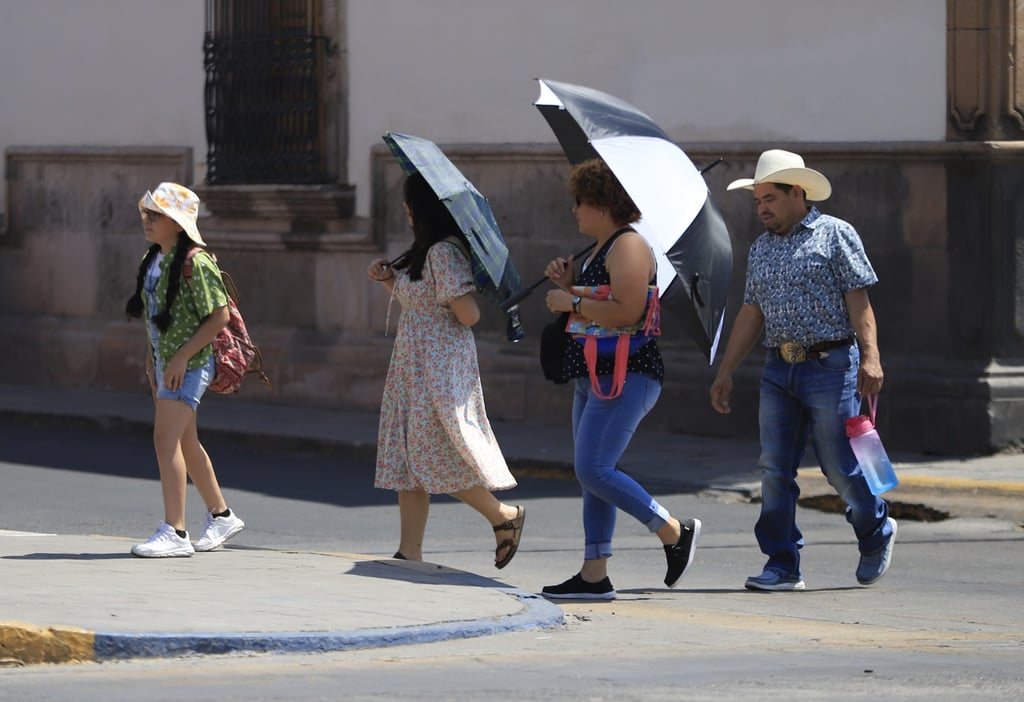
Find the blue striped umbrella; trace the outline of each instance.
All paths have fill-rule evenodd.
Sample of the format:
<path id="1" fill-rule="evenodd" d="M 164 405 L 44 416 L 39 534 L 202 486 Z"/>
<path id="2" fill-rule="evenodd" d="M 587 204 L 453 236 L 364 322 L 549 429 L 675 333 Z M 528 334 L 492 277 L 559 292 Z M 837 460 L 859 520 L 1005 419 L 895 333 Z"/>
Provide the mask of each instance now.
<path id="1" fill-rule="evenodd" d="M 390 132 L 382 137 L 406 175 L 420 173 L 450 212 L 469 243 L 474 282 L 478 290 L 496 304 L 521 290 L 521 282 L 490 206 L 486 199 L 446 156 L 436 144 L 423 138 Z M 518 326 L 518 309 L 507 311 L 516 318 L 514 323 Z"/>

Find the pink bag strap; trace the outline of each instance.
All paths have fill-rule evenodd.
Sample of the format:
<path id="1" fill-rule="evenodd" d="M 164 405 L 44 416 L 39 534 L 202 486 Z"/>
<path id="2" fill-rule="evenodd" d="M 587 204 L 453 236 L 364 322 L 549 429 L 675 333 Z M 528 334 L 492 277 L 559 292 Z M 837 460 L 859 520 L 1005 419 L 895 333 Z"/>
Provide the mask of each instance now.
<path id="1" fill-rule="evenodd" d="M 596 371 L 596 367 L 598 358 L 597 341 L 596 337 L 588 336 L 584 343 L 584 355 L 588 368 L 592 389 L 596 397 L 603 400 L 615 399 L 620 395 L 624 387 L 630 344 L 630 335 L 620 334 L 617 340 L 614 360 L 613 381 L 609 393 L 605 394 L 601 389 Z"/>
<path id="2" fill-rule="evenodd" d="M 867 397 L 870 414 L 870 418 L 873 426 L 875 424 L 876 410 L 877 412 L 878 394 L 869 394 Z"/>

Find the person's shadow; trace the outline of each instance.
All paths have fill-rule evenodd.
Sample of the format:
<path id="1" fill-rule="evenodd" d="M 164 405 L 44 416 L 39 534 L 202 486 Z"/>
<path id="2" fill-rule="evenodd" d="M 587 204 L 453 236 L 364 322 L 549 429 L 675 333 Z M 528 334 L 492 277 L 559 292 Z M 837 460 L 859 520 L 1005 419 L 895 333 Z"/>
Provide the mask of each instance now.
<path id="1" fill-rule="evenodd" d="M 107 553 L 57 553 L 39 552 L 26 554 L 0 556 L 0 559 L 17 560 L 82 560 L 86 561 L 93 560 L 108 560 L 133 558 L 132 554 L 123 552 Z"/>

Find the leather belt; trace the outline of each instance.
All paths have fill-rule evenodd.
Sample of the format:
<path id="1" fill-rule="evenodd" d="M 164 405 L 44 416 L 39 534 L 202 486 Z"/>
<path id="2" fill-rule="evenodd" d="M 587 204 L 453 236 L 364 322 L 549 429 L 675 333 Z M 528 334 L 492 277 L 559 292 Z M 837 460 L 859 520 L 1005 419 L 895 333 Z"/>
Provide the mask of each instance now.
<path id="1" fill-rule="evenodd" d="M 798 364 L 809 360 L 827 357 L 828 350 L 853 344 L 853 337 L 848 337 L 843 339 L 819 342 L 806 348 L 794 341 L 786 341 L 775 349 L 780 359 L 790 364 Z"/>

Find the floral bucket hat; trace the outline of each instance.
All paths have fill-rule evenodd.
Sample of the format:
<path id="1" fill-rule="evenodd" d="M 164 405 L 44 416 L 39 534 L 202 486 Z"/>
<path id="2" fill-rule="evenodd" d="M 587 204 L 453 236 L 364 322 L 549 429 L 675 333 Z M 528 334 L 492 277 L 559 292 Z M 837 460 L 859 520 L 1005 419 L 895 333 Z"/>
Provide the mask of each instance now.
<path id="1" fill-rule="evenodd" d="M 197 226 L 197 221 L 200 201 L 198 196 L 191 190 L 179 184 L 171 182 L 162 182 L 153 191 L 147 191 L 138 204 L 139 210 L 148 209 L 162 212 L 180 225 L 191 240 L 200 246 L 206 246 Z"/>

